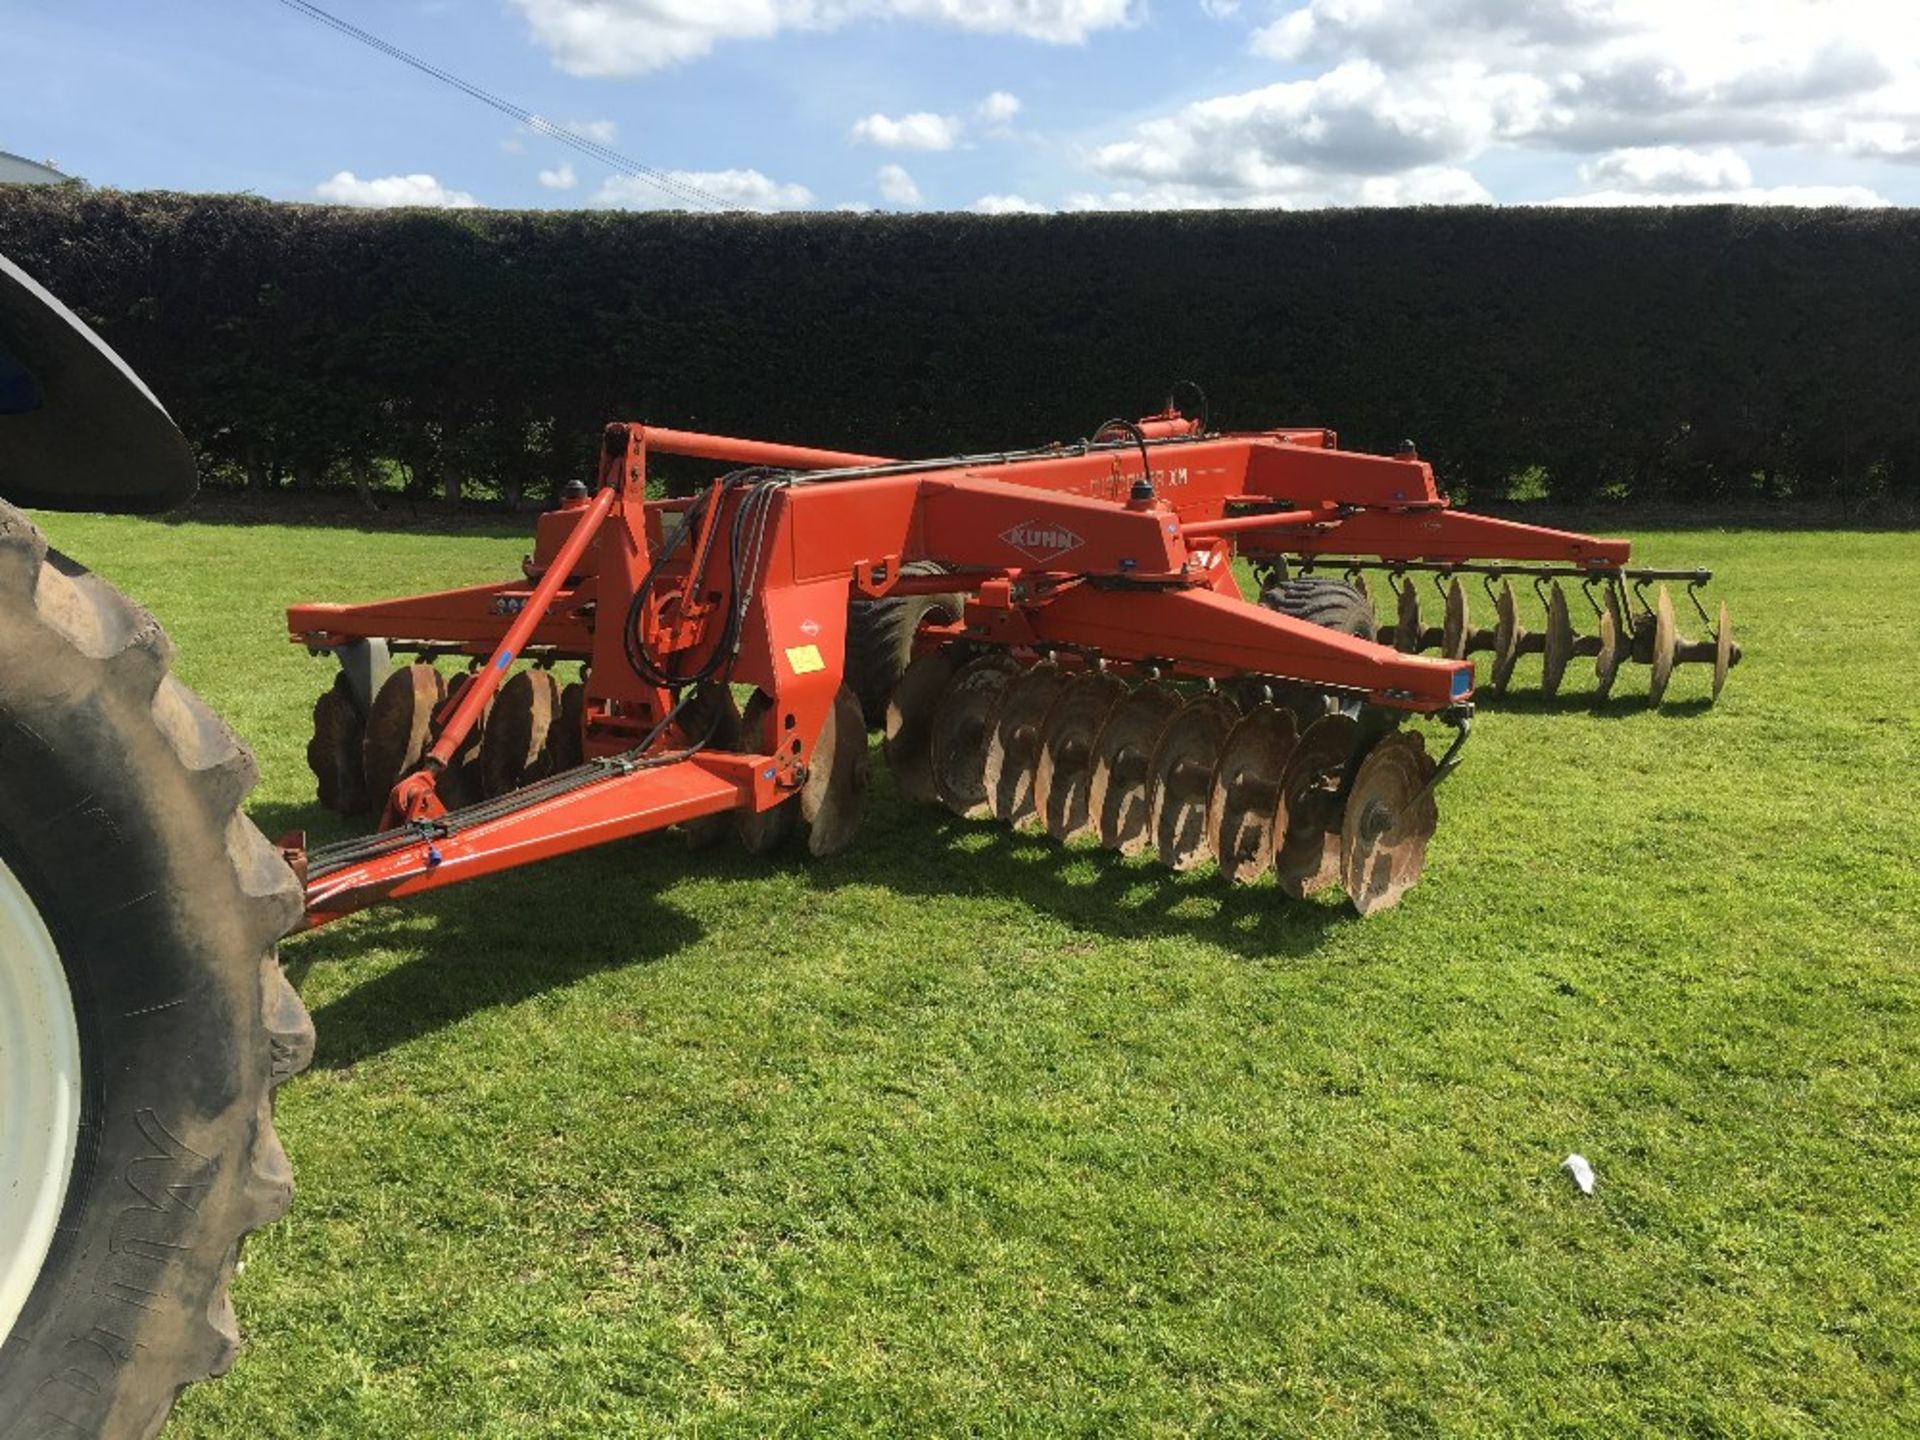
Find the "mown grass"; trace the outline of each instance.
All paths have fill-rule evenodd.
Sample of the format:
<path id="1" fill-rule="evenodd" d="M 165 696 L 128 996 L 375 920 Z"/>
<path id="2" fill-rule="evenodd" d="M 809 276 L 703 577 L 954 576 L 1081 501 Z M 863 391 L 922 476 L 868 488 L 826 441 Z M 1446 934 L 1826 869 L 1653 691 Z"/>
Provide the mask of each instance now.
<path id="1" fill-rule="evenodd" d="M 1718 708 L 1703 708 L 1704 672 L 1684 669 L 1658 714 L 1637 668 L 1607 708 L 1522 695 L 1486 706 L 1465 766 L 1448 785 L 1426 879 L 1399 909 L 1361 923 L 1333 903 L 1297 904 L 908 808 L 880 772 L 867 834 L 829 862 L 688 853 L 669 839 L 624 844 L 346 922 L 284 947 L 320 1031 L 314 1069 L 281 1093 L 280 1126 L 300 1176 L 294 1215 L 252 1242 L 236 1292 L 249 1345 L 230 1379 L 188 1393 L 169 1434 L 181 1437 L 575 1436 L 669 1434 L 1897 1435 L 1918 1433 L 1920 877 L 1916 872 L 1920 714 L 1912 663 L 1920 539 L 1910 534 L 1688 533 L 1637 536 L 1648 562 L 1715 566 L 1748 652 Z M 258 747 L 262 827 L 336 833 L 314 809 L 302 751 L 324 668 L 282 641 L 278 609 L 293 598 L 363 598 L 511 573 L 524 541 L 48 517 L 51 535 L 152 605 L 179 641 L 179 669 Z M 1555 1167 L 1570 1150 L 1591 1157 L 1600 1191 L 1583 1199 Z"/>

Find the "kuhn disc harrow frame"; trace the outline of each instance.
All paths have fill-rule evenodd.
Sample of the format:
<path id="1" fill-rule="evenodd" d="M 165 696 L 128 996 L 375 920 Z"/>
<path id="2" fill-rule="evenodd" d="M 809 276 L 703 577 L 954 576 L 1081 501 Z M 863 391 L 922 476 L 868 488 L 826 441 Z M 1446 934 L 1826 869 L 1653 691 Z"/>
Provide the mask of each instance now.
<path id="1" fill-rule="evenodd" d="M 606 428 L 596 478 L 538 521 L 535 549 L 515 580 L 369 604 L 293 606 L 287 617 L 294 642 L 340 657 L 344 674 L 316 708 L 315 767 L 341 797 L 358 739 L 382 810 L 377 834 L 310 852 L 293 836 L 284 849 L 306 878 L 309 927 L 388 900 L 672 824 L 709 836 L 725 816 L 756 851 L 804 828 L 816 854 L 839 848 L 857 826 L 868 751 L 858 703 L 845 688 L 850 603 L 932 593 L 965 597 L 962 619 L 921 626 L 890 717 L 887 752 L 912 792 L 972 812 L 1079 833 L 1121 827 L 1183 869 L 1211 857 L 1222 809 L 1239 817 L 1231 874 L 1242 881 L 1270 870 L 1295 894 L 1341 878 L 1362 913 L 1394 903 L 1417 876 L 1434 823 L 1433 793 L 1466 740 L 1474 683 L 1466 651 L 1502 646 L 1505 679 L 1514 653 L 1547 645 L 1520 632 L 1507 604 L 1500 636 L 1467 626 L 1460 575 L 1578 581 L 1615 597 L 1593 644 L 1556 629 L 1552 644 L 1615 663 L 1637 649 L 1661 683 L 1679 659 L 1737 659 L 1723 622 L 1718 642 L 1681 643 L 1665 596 L 1630 621 L 1626 585 L 1665 575 L 1703 583 L 1705 572 L 1632 572 L 1627 543 L 1452 510 L 1410 446 L 1391 457 L 1345 451 L 1321 428 L 1215 435 L 1172 409 L 1137 423 L 1114 422 L 1080 444 L 911 462 L 624 423 Z M 1417 619 L 1380 643 L 1274 610 L 1244 596 L 1230 562 L 1238 552 L 1269 573 L 1291 567 L 1451 578 L 1449 626 L 1430 636 Z M 649 459 L 666 454 L 737 466 L 689 499 L 646 499 Z M 1263 713 L 1286 703 L 1306 727 L 1262 725 L 1265 746 L 1218 755 L 1243 715 Z M 1173 697 L 1106 736 L 1090 702 L 1121 711 L 1131 680 Z M 562 688 L 551 675 L 502 689 L 517 665 L 581 664 L 582 683 Z M 1437 763 L 1403 723 L 1426 716 L 1456 731 Z M 450 654 L 474 662 L 450 687 L 423 666 Z M 1071 824 L 1048 810 L 1048 795 L 1078 796 Z M 1084 816 L 1089 782 L 1111 814 Z M 501 743 L 483 747 L 481 732 L 497 712 Z M 1277 773 L 1245 773 L 1254 752 Z M 1412 654 L 1439 638 L 1448 656 Z M 1357 780 L 1365 812 L 1346 813 Z"/>

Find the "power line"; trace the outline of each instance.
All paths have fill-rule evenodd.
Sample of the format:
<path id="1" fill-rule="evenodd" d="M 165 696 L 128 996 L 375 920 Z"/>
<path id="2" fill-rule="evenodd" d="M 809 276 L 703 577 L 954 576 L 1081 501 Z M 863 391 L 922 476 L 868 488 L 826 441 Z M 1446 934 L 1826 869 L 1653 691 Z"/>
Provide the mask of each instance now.
<path id="1" fill-rule="evenodd" d="M 723 210 L 737 208 L 732 203 L 690 181 L 642 163 L 563 126 L 558 125 L 450 73 L 326 11 L 307 0 L 279 0 L 286 7 L 455 88 L 495 110 L 606 165 L 686 203 Z"/>

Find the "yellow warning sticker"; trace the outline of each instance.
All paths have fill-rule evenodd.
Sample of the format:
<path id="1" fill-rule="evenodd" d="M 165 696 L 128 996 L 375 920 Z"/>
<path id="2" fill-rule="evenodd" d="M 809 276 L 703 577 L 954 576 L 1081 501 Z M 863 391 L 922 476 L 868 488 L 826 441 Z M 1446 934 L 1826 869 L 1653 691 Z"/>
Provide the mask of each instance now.
<path id="1" fill-rule="evenodd" d="M 825 669 L 825 662 L 817 645 L 808 645 L 788 648 L 785 652 L 790 669 L 797 675 L 814 673 Z"/>

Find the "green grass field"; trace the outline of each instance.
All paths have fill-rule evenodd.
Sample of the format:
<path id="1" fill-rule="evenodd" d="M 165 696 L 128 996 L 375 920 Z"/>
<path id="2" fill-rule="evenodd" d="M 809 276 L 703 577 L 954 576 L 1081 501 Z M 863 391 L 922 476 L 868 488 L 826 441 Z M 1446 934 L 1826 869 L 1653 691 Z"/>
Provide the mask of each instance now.
<path id="1" fill-rule="evenodd" d="M 1913 660 L 1920 535 L 1695 532 L 1636 535 L 1640 560 L 1715 567 L 1748 652 L 1718 708 L 1705 709 L 1706 672 L 1684 668 L 1658 714 L 1637 666 L 1597 714 L 1579 660 L 1558 703 L 1529 699 L 1539 662 L 1523 661 L 1516 698 L 1486 705 L 1464 768 L 1446 785 L 1426 878 L 1400 908 L 1362 923 L 1333 901 L 1303 904 L 908 808 L 877 765 L 867 832 L 828 862 L 687 852 L 670 838 L 624 844 L 340 923 L 282 951 L 319 1025 L 315 1066 L 281 1093 L 280 1123 L 301 1187 L 292 1217 L 252 1241 L 236 1295 L 249 1344 L 230 1378 L 187 1394 L 170 1437 L 773 1435 L 1912 1435 L 1920 1432 L 1920 700 Z M 325 667 L 283 642 L 279 609 L 294 598 L 366 598 L 514 573 L 522 535 L 420 536 L 45 516 L 52 537 L 153 607 L 179 643 L 178 668 L 258 749 L 262 828 L 342 832 L 314 807 L 302 749 Z M 1584 1199 L 1555 1167 L 1570 1150 L 1594 1161 L 1600 1191 Z"/>

